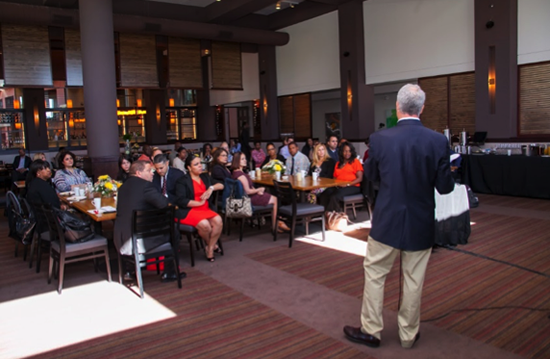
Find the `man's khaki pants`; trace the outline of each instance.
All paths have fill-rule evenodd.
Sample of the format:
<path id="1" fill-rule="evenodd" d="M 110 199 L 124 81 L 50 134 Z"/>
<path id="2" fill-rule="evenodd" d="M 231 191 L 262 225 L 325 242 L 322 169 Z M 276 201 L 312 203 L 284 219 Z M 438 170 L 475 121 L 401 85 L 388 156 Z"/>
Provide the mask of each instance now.
<path id="1" fill-rule="evenodd" d="M 415 337 L 419 330 L 421 294 L 427 266 L 431 252 L 431 248 L 419 251 L 402 251 L 378 242 L 369 236 L 366 256 L 364 261 L 365 281 L 361 317 L 362 331 L 381 339 L 381 332 L 383 328 L 383 319 L 382 315 L 384 299 L 384 289 L 385 281 L 398 253 L 402 253 L 402 268 L 404 279 L 403 297 L 398 315 L 399 334 L 402 346 L 409 347 L 414 343 Z"/>

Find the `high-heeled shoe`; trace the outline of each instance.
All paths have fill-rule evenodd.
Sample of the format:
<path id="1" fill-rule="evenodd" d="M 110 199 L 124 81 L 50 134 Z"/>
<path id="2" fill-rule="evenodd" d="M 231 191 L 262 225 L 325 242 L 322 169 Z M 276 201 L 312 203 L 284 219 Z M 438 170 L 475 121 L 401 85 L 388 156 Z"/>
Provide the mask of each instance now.
<path id="1" fill-rule="evenodd" d="M 222 253 L 222 249 L 217 246 L 216 247 L 213 252 L 216 254 L 220 254 Z"/>
<path id="2" fill-rule="evenodd" d="M 212 257 L 208 257 L 208 255 L 206 249 L 205 250 L 205 254 L 206 260 L 210 262 L 214 262 L 215 260 L 214 254 L 213 252 Z"/>

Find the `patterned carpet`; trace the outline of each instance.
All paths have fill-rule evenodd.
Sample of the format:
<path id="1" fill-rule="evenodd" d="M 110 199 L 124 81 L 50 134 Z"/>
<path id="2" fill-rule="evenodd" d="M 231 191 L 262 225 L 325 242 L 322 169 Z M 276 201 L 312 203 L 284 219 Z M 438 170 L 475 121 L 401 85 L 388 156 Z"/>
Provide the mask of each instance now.
<path id="1" fill-rule="evenodd" d="M 430 321 L 437 326 L 526 357 L 547 358 L 550 351 L 550 321 L 548 317 L 550 310 L 550 229 L 550 220 L 533 219 L 490 214 L 479 211 L 471 211 L 472 233 L 468 244 L 458 248 L 471 252 L 511 263 L 505 264 L 466 254 L 440 248 L 433 253 L 429 265 L 423 293 L 421 321 Z M 250 258 L 265 264 L 323 285 L 333 290 L 357 297 L 362 297 L 363 275 L 361 257 L 298 242 L 291 252 L 283 246 L 250 254 Z M 398 259 L 387 279 L 385 298 L 385 309 L 397 311 L 399 291 Z M 548 201 L 528 200 L 508 200 L 504 202 L 531 209 L 525 202 L 533 201 L 540 210 L 546 210 Z M 546 274 L 542 276 L 513 266 L 517 265 Z M 360 230 L 352 233 L 354 237 L 360 237 Z M 363 239 L 368 236 L 368 230 L 363 230 Z"/>

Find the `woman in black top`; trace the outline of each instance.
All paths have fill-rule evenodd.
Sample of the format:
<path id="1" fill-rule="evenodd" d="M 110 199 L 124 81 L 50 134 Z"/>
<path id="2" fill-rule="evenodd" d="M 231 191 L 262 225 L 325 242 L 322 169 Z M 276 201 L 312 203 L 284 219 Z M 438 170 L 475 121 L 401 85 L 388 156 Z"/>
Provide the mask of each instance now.
<path id="1" fill-rule="evenodd" d="M 301 151 L 306 157 L 311 160 L 310 152 L 314 149 L 313 143 L 313 139 L 311 137 L 306 140 L 306 144 L 303 147 Z"/>
<path id="2" fill-rule="evenodd" d="M 333 178 L 334 174 L 335 163 L 333 159 L 328 155 L 325 144 L 318 144 L 313 151 L 311 166 L 308 174 L 310 175 L 314 172 L 319 173 L 319 177 L 328 178 Z"/>
<path id="3" fill-rule="evenodd" d="M 116 180 L 121 182 L 124 183 L 127 179 L 129 175 L 129 173 L 130 167 L 133 161 L 132 157 L 129 155 L 121 155 L 118 162 L 119 166 L 119 171 Z"/>
<path id="4" fill-rule="evenodd" d="M 267 151 L 267 155 L 266 158 L 262 164 L 261 167 L 265 166 L 268 163 L 272 160 L 276 159 L 280 161 L 284 164 L 285 162 L 285 158 L 281 155 L 277 154 L 277 150 L 272 142 L 268 143 L 266 147 Z"/>
<path id="5" fill-rule="evenodd" d="M 215 151 L 214 151 L 210 169 L 211 175 L 215 183 L 219 183 L 224 184 L 226 178 L 231 178 L 231 173 L 227 167 L 228 159 L 228 152 L 223 148 L 219 148 Z"/>

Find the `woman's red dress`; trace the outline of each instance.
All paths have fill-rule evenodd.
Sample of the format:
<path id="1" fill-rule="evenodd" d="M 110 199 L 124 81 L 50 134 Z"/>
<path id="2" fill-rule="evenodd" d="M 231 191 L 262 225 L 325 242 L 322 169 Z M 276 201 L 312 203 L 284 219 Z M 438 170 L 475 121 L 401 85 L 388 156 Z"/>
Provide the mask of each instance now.
<path id="1" fill-rule="evenodd" d="M 196 207 L 191 208 L 187 216 L 179 221 L 181 222 L 179 223 L 195 227 L 199 222 L 205 219 L 209 219 L 214 217 L 218 215 L 218 214 L 210 209 L 208 201 L 206 201 L 202 206 Z M 200 201 L 200 198 L 205 191 L 206 193 L 206 187 L 202 179 L 199 184 L 194 180 L 192 180 L 193 184 L 193 188 L 195 196 L 194 201 Z"/>

